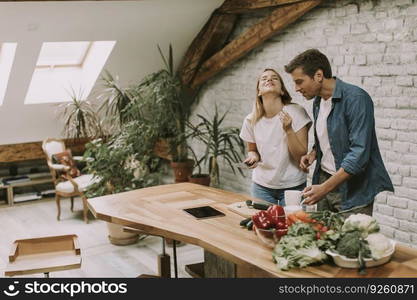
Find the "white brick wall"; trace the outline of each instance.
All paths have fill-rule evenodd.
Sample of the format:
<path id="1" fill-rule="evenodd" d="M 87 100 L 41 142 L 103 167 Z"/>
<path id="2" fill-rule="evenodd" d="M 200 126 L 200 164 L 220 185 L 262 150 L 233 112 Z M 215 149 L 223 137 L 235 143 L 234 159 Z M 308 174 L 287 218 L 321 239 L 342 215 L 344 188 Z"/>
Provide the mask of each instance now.
<path id="1" fill-rule="evenodd" d="M 310 48 L 317 48 L 329 56 L 335 75 L 346 81 L 363 87 L 372 96 L 375 106 L 376 128 L 381 152 L 395 188 L 395 193 L 385 192 L 378 194 L 374 208 L 374 214 L 380 223 L 382 231 L 399 242 L 407 244 L 417 248 L 417 79 L 417 1 L 405 0 L 356 1 L 360 7 L 347 1 L 328 1 L 313 10 L 224 71 L 206 83 L 200 93 L 201 100 L 193 113 L 204 113 L 212 111 L 214 102 L 221 103 L 221 110 L 232 108 L 226 124 L 240 127 L 244 118 L 251 110 L 254 101 L 256 78 L 265 67 L 273 67 L 280 72 L 295 102 L 304 106 L 311 114 L 311 104 L 295 93 L 293 84 L 289 75 L 284 72 L 283 67 L 298 53 Z M 224 167 L 221 171 L 222 188 L 249 194 L 250 182 L 250 172 L 246 178 L 235 175 Z M 256 14 L 243 16 L 233 35 L 235 37 L 267 14 L 270 10 L 260 10 Z"/>

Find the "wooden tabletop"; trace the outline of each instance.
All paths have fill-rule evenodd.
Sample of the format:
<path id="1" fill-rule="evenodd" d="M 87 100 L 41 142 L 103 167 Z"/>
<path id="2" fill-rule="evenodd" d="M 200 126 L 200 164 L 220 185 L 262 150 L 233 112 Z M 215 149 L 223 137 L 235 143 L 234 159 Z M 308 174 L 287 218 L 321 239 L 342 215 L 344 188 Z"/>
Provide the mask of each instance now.
<path id="1" fill-rule="evenodd" d="M 145 188 L 123 193 L 88 199 L 89 208 L 97 218 L 110 222 L 143 230 L 149 234 L 162 236 L 192 244 L 197 245 L 238 265 L 243 265 L 263 270 L 268 276 L 283 277 L 417 277 L 417 250 L 408 247 L 397 245 L 396 251 L 390 262 L 381 266 L 367 269 L 367 275 L 359 275 L 356 269 L 346 269 L 328 264 L 300 269 L 293 269 L 289 271 L 278 271 L 272 260 L 272 250 L 262 245 L 253 232 L 240 227 L 239 223 L 243 217 L 227 209 L 227 205 L 249 199 L 255 200 L 249 196 L 195 184 L 187 183 L 179 183 Z M 227 216 L 200 220 L 196 219 L 182 210 L 184 208 L 197 207 L 207 205 L 211 206 L 223 212 Z"/>

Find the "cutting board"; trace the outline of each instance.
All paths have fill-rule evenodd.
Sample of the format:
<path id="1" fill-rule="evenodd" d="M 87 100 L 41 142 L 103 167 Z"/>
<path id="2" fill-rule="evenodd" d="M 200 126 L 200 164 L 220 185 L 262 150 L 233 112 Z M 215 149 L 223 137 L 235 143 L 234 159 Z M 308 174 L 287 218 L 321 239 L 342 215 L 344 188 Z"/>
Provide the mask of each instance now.
<path id="1" fill-rule="evenodd" d="M 250 208 L 246 205 L 245 201 L 241 202 L 238 202 L 230 204 L 227 207 L 229 210 L 242 216 L 246 218 L 248 218 L 260 211 L 260 210 L 252 208 Z"/>

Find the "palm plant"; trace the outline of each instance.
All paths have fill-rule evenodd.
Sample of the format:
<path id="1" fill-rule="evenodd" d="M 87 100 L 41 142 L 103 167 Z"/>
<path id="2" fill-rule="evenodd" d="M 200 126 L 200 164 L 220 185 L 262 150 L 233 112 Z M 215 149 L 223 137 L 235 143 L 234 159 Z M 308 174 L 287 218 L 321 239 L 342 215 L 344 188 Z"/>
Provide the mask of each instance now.
<path id="1" fill-rule="evenodd" d="M 100 111 L 104 111 L 106 116 L 110 119 L 109 121 L 114 124 L 119 125 L 126 123 L 128 121 L 128 117 L 126 111 L 129 111 L 125 108 L 131 103 L 132 103 L 135 96 L 131 88 L 122 88 L 119 82 L 118 76 L 114 77 L 106 70 L 104 75 L 101 78 L 103 83 L 104 89 L 97 98 L 102 101 L 102 105 L 100 107 Z"/>
<path id="2" fill-rule="evenodd" d="M 67 138 L 71 139 L 86 138 L 95 138 L 104 136 L 105 134 L 104 130 L 97 113 L 94 104 L 89 100 L 83 100 L 81 89 L 77 94 L 72 87 L 70 92 L 71 102 L 62 103 L 58 105 L 59 116 L 63 118 L 64 122 L 63 135 Z"/>
<path id="3" fill-rule="evenodd" d="M 217 105 L 215 105 L 215 112 L 213 118 L 210 120 L 199 114 L 197 116 L 200 122 L 196 125 L 189 123 L 187 124 L 191 132 L 189 136 L 201 142 L 205 145 L 205 150 L 201 158 L 196 162 L 201 173 L 200 163 L 208 164 L 208 167 L 211 181 L 214 186 L 218 186 L 220 182 L 219 158 L 223 158 L 224 162 L 230 167 L 234 174 L 236 174 L 234 164 L 241 161 L 241 155 L 244 155 L 245 148 L 243 142 L 239 136 L 239 128 L 235 127 L 222 127 L 223 122 L 229 111 L 226 111 L 221 117 L 219 114 Z M 243 172 L 238 168 L 237 168 L 240 174 L 244 176 Z"/>

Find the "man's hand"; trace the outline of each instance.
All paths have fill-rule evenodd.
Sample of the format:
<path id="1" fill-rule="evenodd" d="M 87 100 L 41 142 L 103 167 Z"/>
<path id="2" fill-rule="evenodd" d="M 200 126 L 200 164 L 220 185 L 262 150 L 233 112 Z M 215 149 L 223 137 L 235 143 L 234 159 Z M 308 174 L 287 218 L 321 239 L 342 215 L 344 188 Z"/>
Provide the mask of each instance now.
<path id="1" fill-rule="evenodd" d="M 243 161 L 246 165 L 247 164 L 250 169 L 255 168 L 260 159 L 260 157 L 258 153 L 254 151 L 249 151 L 248 154 L 247 158 Z"/>
<path id="2" fill-rule="evenodd" d="M 304 199 L 304 204 L 311 205 L 315 204 L 319 201 L 328 193 L 324 186 L 321 184 L 319 185 L 313 185 L 309 186 L 304 189 L 302 194 L 305 200 Z"/>
<path id="3" fill-rule="evenodd" d="M 307 154 L 301 157 L 300 161 L 300 165 L 299 166 L 301 170 L 307 173 L 308 173 L 310 165 L 313 163 L 316 158 L 316 153 L 314 150 Z"/>

